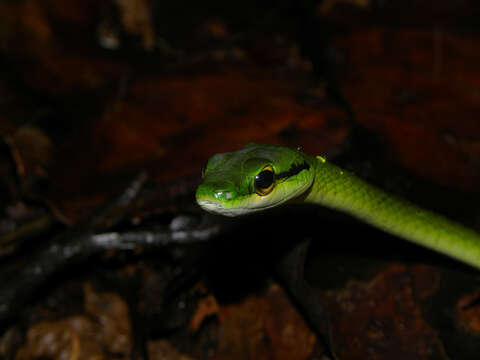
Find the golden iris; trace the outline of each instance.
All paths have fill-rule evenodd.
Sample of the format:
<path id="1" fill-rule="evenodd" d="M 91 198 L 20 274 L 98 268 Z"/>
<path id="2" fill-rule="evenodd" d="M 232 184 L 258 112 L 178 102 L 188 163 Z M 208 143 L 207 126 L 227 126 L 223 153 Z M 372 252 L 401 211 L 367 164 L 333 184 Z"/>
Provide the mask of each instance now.
<path id="1" fill-rule="evenodd" d="M 255 191 L 258 195 L 263 196 L 267 195 L 273 190 L 274 184 L 274 171 L 272 165 L 268 165 L 263 168 L 261 172 L 255 176 L 254 181 L 254 185 Z"/>

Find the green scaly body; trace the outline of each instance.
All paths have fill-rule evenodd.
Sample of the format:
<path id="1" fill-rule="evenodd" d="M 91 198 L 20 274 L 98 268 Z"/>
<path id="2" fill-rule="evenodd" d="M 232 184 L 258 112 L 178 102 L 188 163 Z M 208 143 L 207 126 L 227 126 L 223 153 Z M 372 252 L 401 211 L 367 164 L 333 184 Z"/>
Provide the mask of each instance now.
<path id="1" fill-rule="evenodd" d="M 355 217 L 387 232 L 445 254 L 478 268 L 480 268 L 480 235 L 474 231 L 435 213 L 421 208 L 407 201 L 394 196 L 368 183 L 330 163 L 318 161 L 315 182 L 304 201 L 319 204 L 350 214 Z"/>
<path id="2" fill-rule="evenodd" d="M 386 232 L 396 235 L 404 239 L 432 249 L 480 269 L 480 234 L 453 221 L 394 196 L 366 182 L 319 157 L 312 157 L 299 151 L 280 146 L 251 143 L 236 152 L 215 155 L 210 159 L 205 169 L 202 183 L 197 190 L 197 202 L 208 211 L 230 216 L 242 215 L 276 206 L 287 201 L 305 202 L 317 204 L 347 213 Z"/>

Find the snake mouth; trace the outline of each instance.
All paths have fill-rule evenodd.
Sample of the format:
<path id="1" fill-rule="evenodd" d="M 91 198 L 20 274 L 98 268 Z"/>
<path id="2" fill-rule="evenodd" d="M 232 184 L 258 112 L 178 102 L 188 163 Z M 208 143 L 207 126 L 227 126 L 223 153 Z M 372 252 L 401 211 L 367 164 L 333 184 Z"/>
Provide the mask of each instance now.
<path id="1" fill-rule="evenodd" d="M 208 200 L 199 200 L 198 203 L 202 208 L 208 212 L 215 214 L 224 215 L 224 216 L 233 217 L 246 214 L 252 211 L 250 209 L 238 208 L 229 208 L 224 206 L 224 205 L 214 201 Z"/>
<path id="2" fill-rule="evenodd" d="M 207 200 L 200 200 L 198 203 L 201 207 L 207 211 L 215 213 L 220 213 L 226 208 L 221 204 L 213 201 Z"/>

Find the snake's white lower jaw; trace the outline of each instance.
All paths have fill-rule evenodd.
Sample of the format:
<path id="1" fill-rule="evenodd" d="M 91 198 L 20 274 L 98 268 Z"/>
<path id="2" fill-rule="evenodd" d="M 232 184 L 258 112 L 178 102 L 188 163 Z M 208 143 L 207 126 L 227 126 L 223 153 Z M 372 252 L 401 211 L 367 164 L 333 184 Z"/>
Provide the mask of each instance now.
<path id="1" fill-rule="evenodd" d="M 250 212 L 252 212 L 247 209 L 239 208 L 231 208 L 233 209 L 226 208 L 221 204 L 208 200 L 202 200 L 198 201 L 198 203 L 203 209 L 211 213 L 218 214 L 225 216 L 235 217 L 236 216 L 243 215 Z"/>
<path id="2" fill-rule="evenodd" d="M 223 211 L 224 209 L 223 205 L 207 200 L 202 200 L 197 203 L 203 208 L 203 209 L 209 212 L 218 213 L 222 213 L 222 209 Z"/>

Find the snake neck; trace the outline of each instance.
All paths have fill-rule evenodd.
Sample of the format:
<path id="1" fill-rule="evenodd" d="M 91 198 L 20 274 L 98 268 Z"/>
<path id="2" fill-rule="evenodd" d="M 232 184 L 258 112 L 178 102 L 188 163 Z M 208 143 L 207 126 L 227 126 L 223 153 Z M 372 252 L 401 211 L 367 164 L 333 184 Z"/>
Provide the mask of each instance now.
<path id="1" fill-rule="evenodd" d="M 369 204 L 372 205 L 371 201 L 380 202 L 384 197 L 388 197 L 388 194 L 373 186 L 365 182 L 351 173 L 333 164 L 328 162 L 323 157 L 317 157 L 315 167 L 315 176 L 314 181 L 310 189 L 304 196 L 303 202 L 319 204 L 333 209 L 355 214 L 364 213 Z M 364 202 L 366 198 L 370 199 L 368 204 Z"/>
<path id="2" fill-rule="evenodd" d="M 317 157 L 314 184 L 304 196 L 305 202 L 318 204 L 347 213 L 378 228 L 407 240 L 443 253 L 480 269 L 480 234 L 471 229 L 430 211 L 421 208 L 403 199 L 399 198 L 365 182 L 351 173 L 327 162 L 322 157 Z"/>

